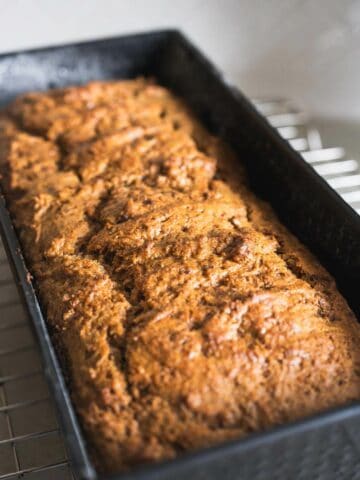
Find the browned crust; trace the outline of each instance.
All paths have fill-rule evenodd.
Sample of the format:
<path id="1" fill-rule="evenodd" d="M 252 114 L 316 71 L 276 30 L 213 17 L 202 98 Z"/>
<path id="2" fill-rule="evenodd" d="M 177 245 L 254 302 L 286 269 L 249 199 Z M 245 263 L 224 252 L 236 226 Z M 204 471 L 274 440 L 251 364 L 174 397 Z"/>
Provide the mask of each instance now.
<path id="1" fill-rule="evenodd" d="M 333 280 L 317 261 L 278 221 L 270 207 L 258 200 L 247 188 L 246 180 L 229 148 L 208 134 L 180 100 L 151 80 L 140 79 L 124 82 L 100 82 L 43 93 L 31 93 L 18 98 L 0 118 L 0 156 L 1 182 L 37 284 L 47 319 L 68 366 L 73 400 L 101 468 L 110 472 L 137 464 L 173 457 L 184 451 L 220 442 L 360 398 L 359 363 L 360 329 L 352 312 L 337 290 Z"/>

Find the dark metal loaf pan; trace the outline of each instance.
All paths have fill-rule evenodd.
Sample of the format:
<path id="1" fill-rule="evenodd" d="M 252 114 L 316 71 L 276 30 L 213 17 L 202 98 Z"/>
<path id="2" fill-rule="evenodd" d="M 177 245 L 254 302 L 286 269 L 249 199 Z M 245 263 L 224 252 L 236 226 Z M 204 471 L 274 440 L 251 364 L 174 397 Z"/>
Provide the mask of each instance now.
<path id="1" fill-rule="evenodd" d="M 29 51 L 0 55 L 0 103 L 5 104 L 21 92 L 84 83 L 94 79 L 125 78 L 140 75 L 151 75 L 183 97 L 212 131 L 222 136 L 232 145 L 247 168 L 252 188 L 271 203 L 283 221 L 320 259 L 337 280 L 340 289 L 358 315 L 360 310 L 360 219 L 273 129 L 242 95 L 225 82 L 221 75 L 183 35 L 176 31 L 159 31 L 148 33 Z M 360 404 L 354 404 L 269 431 L 181 457 L 173 461 L 142 468 L 129 473 L 116 475 L 111 478 L 136 479 L 178 480 L 190 478 L 194 480 L 279 479 L 360 479 Z M 18 239 L 7 210 L 5 200 L 0 198 L 0 220 L 3 239 L 25 304 L 33 325 L 41 349 L 46 375 L 54 397 L 73 468 L 81 479 L 103 478 L 96 473 L 88 455 L 86 440 L 77 421 L 62 374 L 33 285 L 29 279 Z"/>

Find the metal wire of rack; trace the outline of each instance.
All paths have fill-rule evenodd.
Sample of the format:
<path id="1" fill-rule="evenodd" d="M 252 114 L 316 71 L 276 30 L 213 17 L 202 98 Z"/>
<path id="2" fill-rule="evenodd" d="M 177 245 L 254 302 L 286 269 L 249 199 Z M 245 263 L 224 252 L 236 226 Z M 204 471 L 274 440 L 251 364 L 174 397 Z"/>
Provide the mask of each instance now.
<path id="1" fill-rule="evenodd" d="M 38 352 L 27 319 L 20 302 L 3 247 L 0 244 L 0 480 L 22 478 L 29 480 L 37 479 L 68 480 L 74 479 L 68 463 L 64 446 L 52 403 L 45 381 Z M 341 196 L 360 214 L 360 170 L 357 160 L 347 158 L 344 149 L 340 147 L 323 148 L 319 131 L 309 124 L 307 116 L 293 106 L 288 100 L 254 99 L 254 103 L 258 109 L 289 143 L 302 154 L 303 158 L 338 191 Z"/>
<path id="2" fill-rule="evenodd" d="M 67 480 L 72 479 L 64 447 L 52 403 L 44 377 L 38 351 L 24 311 L 20 302 L 3 247 L 0 244 L 0 479 L 13 479 L 17 478 Z"/>
<path id="3" fill-rule="evenodd" d="M 356 212 L 360 214 L 360 164 L 358 160 L 347 158 L 345 150 L 341 147 L 323 147 L 320 133 L 316 127 L 312 126 L 306 114 L 294 107 L 289 100 L 254 99 L 253 102 L 257 108 L 267 119 L 291 145 L 294 149 L 301 153 L 303 157 L 342 197 Z"/>

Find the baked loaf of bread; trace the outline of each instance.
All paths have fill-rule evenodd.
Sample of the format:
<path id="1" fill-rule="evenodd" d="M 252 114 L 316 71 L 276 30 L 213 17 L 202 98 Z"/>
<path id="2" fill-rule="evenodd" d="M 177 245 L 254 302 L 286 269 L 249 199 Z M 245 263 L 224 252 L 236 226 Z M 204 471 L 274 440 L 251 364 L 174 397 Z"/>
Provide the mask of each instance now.
<path id="1" fill-rule="evenodd" d="M 171 458 L 183 452 L 231 439 L 360 398 L 360 327 L 331 277 L 316 260 L 278 221 L 272 210 L 249 191 L 245 177 L 229 148 L 208 133 L 179 99 L 152 81 L 142 78 L 130 81 L 101 82 L 42 93 L 30 93 L 16 99 L 0 117 L 0 155 L 1 182 L 58 351 L 67 372 L 72 398 L 99 467 L 107 472 L 127 468 L 139 463 Z"/>

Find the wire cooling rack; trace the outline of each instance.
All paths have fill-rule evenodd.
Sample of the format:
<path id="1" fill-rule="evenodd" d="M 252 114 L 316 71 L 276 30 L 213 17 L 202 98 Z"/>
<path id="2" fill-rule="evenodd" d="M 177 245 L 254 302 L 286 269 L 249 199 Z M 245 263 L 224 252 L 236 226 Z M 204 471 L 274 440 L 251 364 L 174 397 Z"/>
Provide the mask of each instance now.
<path id="1" fill-rule="evenodd" d="M 0 479 L 16 478 L 66 480 L 72 479 L 59 429 L 47 386 L 42 371 L 38 350 L 21 304 L 2 245 L 0 249 Z"/>
<path id="2" fill-rule="evenodd" d="M 256 107 L 291 145 L 296 150 L 301 153 L 303 157 L 329 184 L 333 188 L 342 196 L 342 198 L 360 214 L 360 164 L 358 160 L 347 158 L 345 150 L 341 147 L 323 147 L 320 132 L 309 120 L 306 114 L 294 107 L 290 101 L 278 99 L 277 100 L 255 99 L 253 101 Z"/>
<path id="3" fill-rule="evenodd" d="M 23 478 L 27 480 L 74 480 L 67 460 L 65 449 L 41 366 L 38 350 L 19 299 L 4 250 L 0 244 L 0 480 Z M 323 148 L 319 131 L 309 123 L 307 116 L 296 108 L 287 100 L 253 99 L 256 107 L 291 145 L 302 154 L 303 158 L 338 191 L 341 196 L 360 214 L 360 173 L 359 164 L 356 160 L 347 158 L 344 149 L 340 147 Z"/>

